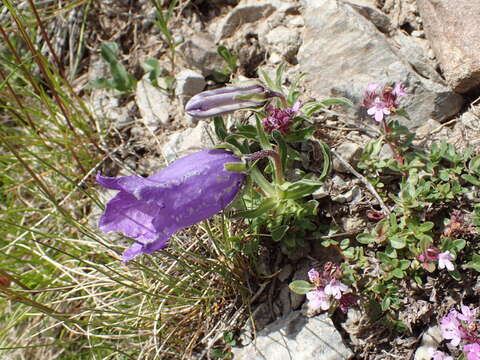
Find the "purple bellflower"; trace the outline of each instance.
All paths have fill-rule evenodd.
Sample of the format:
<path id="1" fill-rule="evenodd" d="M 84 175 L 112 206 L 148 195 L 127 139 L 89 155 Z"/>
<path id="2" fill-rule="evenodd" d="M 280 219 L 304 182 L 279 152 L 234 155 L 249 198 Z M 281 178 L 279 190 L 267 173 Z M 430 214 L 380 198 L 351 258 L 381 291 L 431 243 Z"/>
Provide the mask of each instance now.
<path id="1" fill-rule="evenodd" d="M 200 118 L 205 118 L 220 115 L 244 108 L 262 107 L 269 97 L 273 96 L 269 90 L 264 86 L 257 82 L 249 82 L 232 87 L 226 87 L 202 92 L 192 97 L 187 103 L 185 107 L 186 113 L 193 117 Z"/>
<path id="2" fill-rule="evenodd" d="M 179 159 L 161 171 L 146 178 L 134 175 L 116 178 L 105 177 L 97 173 L 97 182 L 106 188 L 120 191 L 108 203 L 104 213 L 100 219 L 99 227 L 103 232 L 118 231 L 137 241 L 122 254 L 122 260 L 126 262 L 143 253 L 149 254 L 166 246 L 169 238 L 178 231 L 210 217 L 225 208 L 234 198 L 242 186 L 245 175 L 240 173 L 228 171 L 224 169 L 225 164 L 241 162 L 239 158 L 233 154 L 223 149 L 215 149 L 197 152 Z"/>

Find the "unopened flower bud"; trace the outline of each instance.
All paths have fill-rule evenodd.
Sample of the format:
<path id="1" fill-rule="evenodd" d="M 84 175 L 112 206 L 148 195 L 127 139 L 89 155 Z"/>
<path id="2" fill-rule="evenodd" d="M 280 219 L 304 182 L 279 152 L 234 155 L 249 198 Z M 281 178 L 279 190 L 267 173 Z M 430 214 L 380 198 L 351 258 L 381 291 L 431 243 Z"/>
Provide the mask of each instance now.
<path id="1" fill-rule="evenodd" d="M 238 86 L 221 88 L 202 92 L 192 97 L 185 106 L 185 110 L 190 116 L 198 118 L 205 118 L 220 115 L 240 109 L 245 108 L 259 107 L 264 105 L 269 96 L 269 92 L 263 84 L 248 82 Z"/>

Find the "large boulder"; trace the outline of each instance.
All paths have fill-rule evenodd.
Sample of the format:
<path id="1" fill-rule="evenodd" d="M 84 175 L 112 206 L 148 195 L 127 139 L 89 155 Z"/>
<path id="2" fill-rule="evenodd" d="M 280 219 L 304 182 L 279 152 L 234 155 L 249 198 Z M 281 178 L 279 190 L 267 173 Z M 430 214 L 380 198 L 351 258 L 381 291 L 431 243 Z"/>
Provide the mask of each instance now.
<path id="1" fill-rule="evenodd" d="M 463 98 L 444 85 L 418 75 L 412 66 L 390 43 L 387 37 L 376 28 L 368 19 L 361 15 L 350 5 L 341 1 L 321 0 L 303 0 L 303 14 L 305 21 L 305 28 L 303 34 L 303 43 L 297 56 L 301 71 L 308 73 L 307 86 L 316 98 L 334 95 L 343 95 L 358 103 L 369 83 L 374 82 L 386 83 L 403 82 L 407 85 L 407 91 L 413 95 L 402 99 L 402 106 L 406 107 L 410 120 L 405 122 L 406 126 L 413 127 L 421 125 L 430 118 L 442 121 L 456 114 L 462 106 Z"/>
<path id="2" fill-rule="evenodd" d="M 439 61 L 445 77 L 450 85 L 455 91 L 463 93 L 480 86 L 480 28 L 479 24 L 480 14 L 480 1 L 464 0 L 417 0 L 418 8 L 422 18 L 426 35 Z"/>

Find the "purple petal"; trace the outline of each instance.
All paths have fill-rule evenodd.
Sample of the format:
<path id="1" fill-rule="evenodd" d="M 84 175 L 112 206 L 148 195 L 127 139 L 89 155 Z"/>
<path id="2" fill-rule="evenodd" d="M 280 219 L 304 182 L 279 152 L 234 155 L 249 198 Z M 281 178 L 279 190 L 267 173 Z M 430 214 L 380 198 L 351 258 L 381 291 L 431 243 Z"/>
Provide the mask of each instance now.
<path id="1" fill-rule="evenodd" d="M 292 107 L 292 109 L 291 107 L 292 112 L 296 113 L 299 112 L 299 111 L 303 104 L 301 101 L 297 101 Z"/>
<path id="2" fill-rule="evenodd" d="M 310 282 L 314 283 L 315 281 L 319 280 L 320 276 L 319 272 L 312 268 L 308 271 L 308 275 Z"/>
<path id="3" fill-rule="evenodd" d="M 146 179 L 136 175 L 121 177 L 117 178 L 109 177 L 105 177 L 98 173 L 97 172 L 96 178 L 97 182 L 104 187 L 110 189 L 114 190 L 125 191 L 131 193 L 137 188 L 143 184 L 146 180 Z"/>
<path id="4" fill-rule="evenodd" d="M 127 262 L 133 259 L 137 256 L 143 253 L 143 247 L 141 244 L 135 243 L 127 249 L 122 255 L 122 260 L 123 262 Z"/>
<path id="5" fill-rule="evenodd" d="M 398 96 L 408 96 L 408 93 L 405 92 L 405 86 L 402 82 L 396 84 L 392 92 L 393 95 Z"/>
<path id="6" fill-rule="evenodd" d="M 137 200 L 134 196 L 122 191 L 109 201 L 103 214 L 100 219 L 99 226 L 101 230 L 105 232 L 116 231 L 122 232 L 127 236 L 143 241 L 149 242 L 155 240 L 157 236 L 156 231 L 152 223 L 152 221 L 161 208 L 154 204 L 149 204 L 145 202 Z"/>
<path id="7" fill-rule="evenodd" d="M 149 254 L 166 246 L 167 240 L 177 231 L 210 217 L 223 209 L 233 200 L 243 183 L 245 175 L 224 170 L 225 164 L 239 162 L 239 158 L 224 149 L 216 149 L 197 152 L 180 159 L 158 173 L 147 178 L 132 176 L 117 178 L 109 178 L 97 175 L 98 182 L 106 187 L 120 191 L 107 205 L 106 209 L 100 220 L 100 229 L 105 232 L 112 231 L 121 231 L 127 236 L 137 239 L 137 243 L 127 250 L 124 254 L 124 261 L 128 261 L 141 253 Z"/>
<path id="8" fill-rule="evenodd" d="M 369 83 L 367 86 L 367 91 L 371 93 L 375 92 L 380 85 L 381 84 L 377 83 L 373 82 L 375 83 Z"/>
<path id="9" fill-rule="evenodd" d="M 375 119 L 378 123 L 379 122 L 383 121 L 383 112 L 380 108 L 380 110 L 376 109 L 378 110 L 375 113 Z"/>

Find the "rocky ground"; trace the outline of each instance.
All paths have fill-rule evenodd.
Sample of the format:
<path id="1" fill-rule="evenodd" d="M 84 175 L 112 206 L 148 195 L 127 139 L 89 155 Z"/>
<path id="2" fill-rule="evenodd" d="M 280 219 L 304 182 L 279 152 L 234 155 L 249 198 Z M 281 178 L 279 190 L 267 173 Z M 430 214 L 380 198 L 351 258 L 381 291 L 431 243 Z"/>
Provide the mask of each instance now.
<path id="1" fill-rule="evenodd" d="M 480 142 L 480 102 L 476 100 L 480 91 L 480 32 L 477 23 L 480 16 L 480 6 L 465 0 L 454 2 L 443 0 L 241 0 L 181 1 L 170 22 L 173 39 L 178 43 L 174 64 L 169 59 L 169 50 L 160 31 L 154 26 L 155 10 L 149 1 L 112 0 L 93 3 L 89 18 L 90 27 L 86 35 L 88 62 L 80 64 L 85 75 L 77 80 L 75 86 L 80 90 L 90 81 L 110 74 L 99 53 L 98 43 L 111 40 L 120 44 L 121 60 L 139 80 L 132 94 L 117 95 L 110 90 L 96 89 L 85 93 L 93 110 L 117 136 L 112 164 L 106 171 L 111 175 L 136 173 L 150 175 L 181 155 L 216 144 L 209 120 L 199 122 L 184 113 L 183 106 L 191 96 L 206 89 L 222 86 L 229 78 L 219 73 L 227 65 L 217 52 L 217 45 L 223 45 L 239 56 L 239 66 L 234 78 L 258 78 L 261 70 L 271 74 L 281 62 L 286 64 L 287 82 L 304 73 L 308 74 L 302 81 L 301 101 L 318 100 L 333 96 L 343 96 L 358 104 L 369 82 L 387 83 L 404 82 L 410 95 L 402 103 L 410 117 L 404 124 L 416 132 L 416 144 L 427 147 L 432 140 L 444 138 L 458 147 L 477 146 Z M 266 253 L 259 267 L 264 275 L 276 274 L 270 285 L 258 298 L 253 313 L 254 324 L 246 324 L 241 338 L 245 347 L 234 350 L 237 359 L 418 359 L 429 359 L 422 351 L 421 344 L 441 341 L 428 302 L 408 309 L 416 324 L 411 334 L 394 338 L 382 327 L 365 329 L 363 315 L 354 309 L 345 316 L 334 316 L 333 321 L 326 315 L 309 318 L 302 316 L 303 297 L 290 292 L 288 284 L 291 280 L 304 279 L 312 265 L 330 258 L 323 248 L 314 246 L 310 251 L 288 258 L 276 253 Z M 317 136 L 334 148 L 353 165 L 366 142 L 376 135 L 371 121 L 357 105 L 352 109 L 333 109 L 319 118 Z M 335 173 L 315 197 L 328 200 L 329 208 L 325 213 L 347 233 L 356 234 L 366 227 L 361 200 L 367 195 L 358 180 L 339 163 L 334 163 Z M 176 79 L 175 92 L 160 91 L 143 74 L 142 65 L 148 57 L 155 57 Z M 315 168 L 315 155 L 313 149 L 305 164 Z M 385 157 L 391 156 L 385 148 Z"/>

